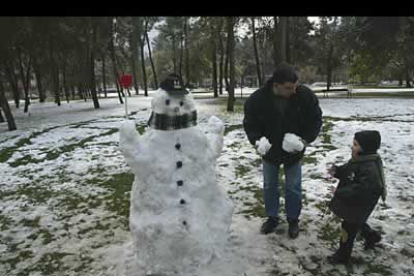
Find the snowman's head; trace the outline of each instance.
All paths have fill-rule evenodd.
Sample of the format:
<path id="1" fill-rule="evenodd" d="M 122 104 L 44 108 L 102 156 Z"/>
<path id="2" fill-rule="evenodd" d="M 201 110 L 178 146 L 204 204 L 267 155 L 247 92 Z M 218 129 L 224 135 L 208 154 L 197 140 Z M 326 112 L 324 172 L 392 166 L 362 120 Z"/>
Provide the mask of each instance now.
<path id="1" fill-rule="evenodd" d="M 180 116 L 191 113 L 196 110 L 195 103 L 193 99 L 185 88 L 181 76 L 174 73 L 170 73 L 160 84 L 160 88 L 154 99 L 152 101 L 152 109 L 154 113 L 159 114 L 163 114 L 169 116 Z"/>
<path id="2" fill-rule="evenodd" d="M 189 94 L 174 95 L 162 89 L 159 89 L 152 100 L 151 104 L 152 106 L 152 111 L 157 114 L 162 114 L 170 116 L 181 116 L 186 114 L 190 114 L 197 109 L 193 97 Z"/>

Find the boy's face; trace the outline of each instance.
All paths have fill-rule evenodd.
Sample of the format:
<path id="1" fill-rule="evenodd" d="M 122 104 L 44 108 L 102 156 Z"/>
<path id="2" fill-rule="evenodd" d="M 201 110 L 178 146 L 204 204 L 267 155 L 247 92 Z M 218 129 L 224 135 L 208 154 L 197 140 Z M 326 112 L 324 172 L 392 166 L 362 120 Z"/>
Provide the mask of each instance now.
<path id="1" fill-rule="evenodd" d="M 351 149 L 352 151 L 352 157 L 357 157 L 360 153 L 362 150 L 360 145 L 357 140 L 354 139 L 353 142 Z"/>

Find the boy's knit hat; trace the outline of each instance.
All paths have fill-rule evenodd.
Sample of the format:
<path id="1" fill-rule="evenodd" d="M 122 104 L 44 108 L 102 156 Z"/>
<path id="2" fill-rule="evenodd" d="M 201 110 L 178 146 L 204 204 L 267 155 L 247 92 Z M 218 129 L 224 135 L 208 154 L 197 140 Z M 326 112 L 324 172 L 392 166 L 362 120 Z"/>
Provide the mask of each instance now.
<path id="1" fill-rule="evenodd" d="M 362 154 L 375 154 L 379 148 L 381 143 L 381 137 L 379 132 L 375 130 L 366 130 L 364 131 L 356 132 L 354 137 L 358 142 L 360 145 L 362 149 Z"/>

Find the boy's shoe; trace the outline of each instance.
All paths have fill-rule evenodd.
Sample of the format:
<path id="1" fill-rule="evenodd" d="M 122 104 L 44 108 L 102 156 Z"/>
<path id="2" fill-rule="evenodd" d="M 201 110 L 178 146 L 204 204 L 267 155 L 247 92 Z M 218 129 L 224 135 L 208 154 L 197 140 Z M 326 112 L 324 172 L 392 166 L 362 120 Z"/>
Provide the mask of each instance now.
<path id="1" fill-rule="evenodd" d="M 373 249 L 376 243 L 377 244 L 380 240 L 381 242 L 381 235 L 376 231 L 375 231 L 366 238 L 364 245 L 364 250 Z"/>
<path id="2" fill-rule="evenodd" d="M 350 257 L 345 257 L 341 254 L 339 250 L 338 251 L 333 254 L 334 255 L 328 256 L 328 261 L 332 264 L 334 265 L 339 264 L 343 264 L 345 265 L 349 263 L 350 259 Z"/>
<path id="3" fill-rule="evenodd" d="M 298 237 L 300 229 L 298 224 L 299 220 L 289 219 L 288 218 L 289 230 L 288 230 L 290 238 L 295 239 Z"/>
<path id="4" fill-rule="evenodd" d="M 265 221 L 261 227 L 261 228 L 260 232 L 263 234 L 268 234 L 274 232 L 276 227 L 277 227 L 278 223 L 278 218 L 276 217 L 268 217 L 267 221 Z"/>

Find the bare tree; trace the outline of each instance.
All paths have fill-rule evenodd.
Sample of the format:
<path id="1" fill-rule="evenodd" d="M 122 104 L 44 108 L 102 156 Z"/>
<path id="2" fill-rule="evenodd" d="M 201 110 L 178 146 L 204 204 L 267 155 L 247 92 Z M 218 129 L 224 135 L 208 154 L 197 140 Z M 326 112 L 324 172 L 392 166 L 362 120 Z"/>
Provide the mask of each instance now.
<path id="1" fill-rule="evenodd" d="M 228 38 L 227 40 L 228 48 L 227 46 L 228 52 L 228 58 L 229 62 L 230 72 L 229 78 L 230 78 L 228 94 L 229 94 L 228 98 L 227 111 L 233 112 L 234 110 L 234 106 L 235 98 L 234 94 L 235 84 L 235 59 L 234 55 L 235 49 L 234 36 L 234 32 L 235 18 L 233 17 L 229 17 L 226 19 L 227 27 Z"/>

